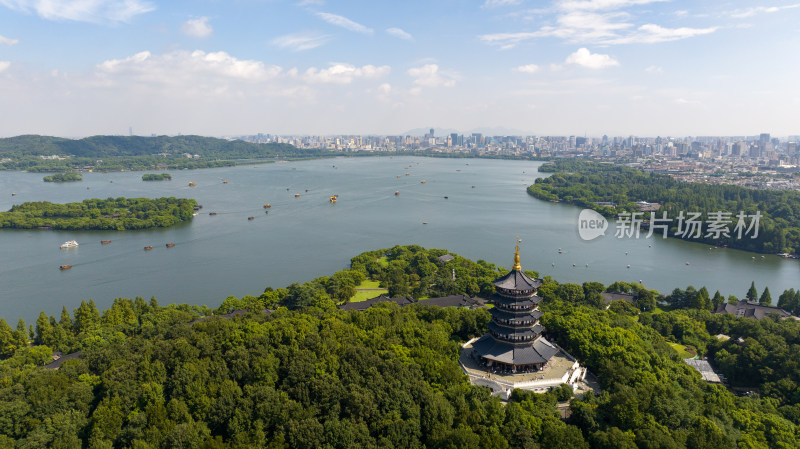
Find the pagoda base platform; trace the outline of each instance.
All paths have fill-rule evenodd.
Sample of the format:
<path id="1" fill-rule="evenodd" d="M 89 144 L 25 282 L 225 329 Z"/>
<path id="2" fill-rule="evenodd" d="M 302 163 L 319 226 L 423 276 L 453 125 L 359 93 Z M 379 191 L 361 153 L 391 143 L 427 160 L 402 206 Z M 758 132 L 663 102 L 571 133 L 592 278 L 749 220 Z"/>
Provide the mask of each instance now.
<path id="1" fill-rule="evenodd" d="M 481 363 L 480 355 L 473 349 L 472 344 L 479 339 L 474 338 L 462 346 L 459 362 L 463 370 L 469 377 L 471 384 L 485 386 L 491 389 L 493 394 L 504 400 L 508 399 L 515 388 L 543 393 L 563 383 L 571 386 L 575 389 L 584 378 L 587 370 L 579 364 L 576 359 L 559 347 L 559 352 L 552 356 L 542 370 L 526 373 L 492 372 L 492 368 Z"/>

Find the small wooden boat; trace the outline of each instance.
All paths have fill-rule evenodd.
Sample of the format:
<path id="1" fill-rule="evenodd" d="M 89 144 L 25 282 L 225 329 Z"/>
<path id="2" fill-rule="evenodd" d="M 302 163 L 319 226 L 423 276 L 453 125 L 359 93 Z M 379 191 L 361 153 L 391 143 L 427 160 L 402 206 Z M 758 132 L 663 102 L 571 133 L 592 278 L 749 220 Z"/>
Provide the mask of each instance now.
<path id="1" fill-rule="evenodd" d="M 254 220 L 255 217 L 254 216 L 250 216 L 249 218 L 248 216 L 248 220 Z"/>
<path id="2" fill-rule="evenodd" d="M 398 175 L 395 177 L 400 178 L 402 177 L 402 175 Z"/>
<path id="3" fill-rule="evenodd" d="M 101 240 L 101 242 L 99 243 L 103 244 L 107 244 L 111 243 L 111 240 Z"/>
<path id="4" fill-rule="evenodd" d="M 295 194 L 294 195 L 295 199 L 296 198 L 300 197 L 300 195 L 301 194 L 297 193 Z"/>
<path id="5" fill-rule="evenodd" d="M 335 195 L 329 198 L 330 203 L 334 204 L 335 203 L 337 202 L 337 196 Z"/>
<path id="6" fill-rule="evenodd" d="M 395 191 L 394 194 L 396 196 L 398 196 L 400 192 L 399 191 Z"/>
<path id="7" fill-rule="evenodd" d="M 268 204 L 264 204 L 263 208 L 266 209 L 271 208 L 271 203 L 266 203 Z"/>
<path id="8" fill-rule="evenodd" d="M 444 196 L 444 199 L 449 199 L 449 197 L 448 196 Z"/>
<path id="9" fill-rule="evenodd" d="M 166 246 L 168 248 L 174 247 L 175 245 L 175 243 L 167 243 Z"/>
<path id="10" fill-rule="evenodd" d="M 425 184 L 426 182 L 426 180 L 421 180 L 421 182 L 420 180 L 421 184 Z"/>
<path id="11" fill-rule="evenodd" d="M 150 250 L 152 250 L 153 247 L 151 246 L 145 246 L 144 249 L 145 251 Z"/>
<path id="12" fill-rule="evenodd" d="M 192 187 L 196 186 L 196 183 L 191 181 L 188 184 L 188 186 Z"/>
<path id="13" fill-rule="evenodd" d="M 210 216 L 214 216 L 218 214 L 215 212 L 210 212 L 209 214 Z"/>
<path id="14" fill-rule="evenodd" d="M 227 184 L 229 182 L 226 180 L 222 180 L 222 181 L 223 184 Z"/>
<path id="15" fill-rule="evenodd" d="M 62 270 L 66 270 L 71 268 L 73 266 L 71 265 L 60 265 L 60 269 Z"/>

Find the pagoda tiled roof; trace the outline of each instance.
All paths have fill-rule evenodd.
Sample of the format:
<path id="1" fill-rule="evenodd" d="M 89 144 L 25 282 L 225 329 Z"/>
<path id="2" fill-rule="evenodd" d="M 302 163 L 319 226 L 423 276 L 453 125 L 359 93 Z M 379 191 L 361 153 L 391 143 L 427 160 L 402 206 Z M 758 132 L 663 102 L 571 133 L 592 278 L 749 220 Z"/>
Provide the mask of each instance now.
<path id="1" fill-rule="evenodd" d="M 542 281 L 538 279 L 533 279 L 528 276 L 521 270 L 513 270 L 507 274 L 493 281 L 493 284 L 497 287 L 508 290 L 520 290 L 524 291 L 537 289 L 538 287 L 542 285 Z"/>
<path id="2" fill-rule="evenodd" d="M 515 345 L 495 340 L 491 335 L 488 334 L 473 343 L 473 348 L 484 358 L 497 362 L 514 365 L 544 364 L 552 357 L 560 351 L 543 337 L 540 337 L 531 344 L 523 345 Z"/>

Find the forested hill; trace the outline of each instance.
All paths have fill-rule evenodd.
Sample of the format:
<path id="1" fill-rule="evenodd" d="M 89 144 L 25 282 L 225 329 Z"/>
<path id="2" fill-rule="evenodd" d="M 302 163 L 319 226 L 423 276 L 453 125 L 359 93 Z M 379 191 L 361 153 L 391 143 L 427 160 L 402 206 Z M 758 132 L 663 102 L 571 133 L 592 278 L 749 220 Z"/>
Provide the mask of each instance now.
<path id="1" fill-rule="evenodd" d="M 565 385 L 542 395 L 516 389 L 505 406 L 487 388 L 471 385 L 458 364 L 459 344 L 487 332 L 490 316 L 486 309 L 442 308 L 419 302 L 402 308 L 391 302 L 362 311 L 342 311 L 335 306 L 348 286 L 367 277 L 397 290 L 397 283 L 437 281 L 441 293 L 481 291 L 484 278 L 504 271 L 484 261 L 473 262 L 460 256 L 440 264 L 438 257 L 447 251 L 401 246 L 357 255 L 349 269 L 299 285 L 267 290 L 258 297 L 228 298 L 214 313 L 206 307 L 183 305 L 160 306 L 156 300 L 119 298 L 102 314 L 93 301 L 83 302 L 70 313 L 65 306 L 58 318 L 41 313 L 33 328 L 20 319 L 15 329 L 0 317 L 0 447 L 107 448 L 418 448 L 677 449 L 800 448 L 800 391 L 797 386 L 797 346 L 800 324 L 793 320 L 760 323 L 748 318 L 710 316 L 706 310 L 641 311 L 624 301 L 616 301 L 608 310 L 596 294 L 605 288 L 599 283 L 559 284 L 545 276 L 542 288 L 542 322 L 551 337 L 598 377 L 603 392 L 570 399 L 571 418 L 562 422 L 555 402 L 569 400 L 572 390 Z M 708 348 L 732 374 L 760 383 L 762 395 L 737 397 L 722 386 L 706 384 L 667 342 L 678 340 L 685 346 L 690 338 L 701 354 Z M 54 349 L 73 354 L 55 370 L 43 367 Z M 635 284 L 614 283 L 609 290 L 650 295 Z M 439 274 L 451 270 L 472 281 L 444 283 Z M 722 346 L 710 332 L 725 332 L 732 338 Z M 244 306 L 246 313 L 228 314 L 232 309 Z"/>
<path id="2" fill-rule="evenodd" d="M 552 172 L 553 176 L 538 179 L 528 189 L 528 193 L 539 199 L 564 202 L 595 210 L 608 217 L 619 217 L 620 213 L 632 213 L 640 210 L 639 201 L 660 204 L 656 217 L 661 218 L 665 212 L 668 221 L 659 224 L 669 226 L 668 236 L 718 246 L 723 246 L 762 253 L 800 253 L 800 193 L 791 191 L 758 190 L 732 185 L 711 185 L 678 181 L 667 175 L 646 172 L 623 166 L 570 159 L 540 166 L 539 172 Z M 756 213 L 760 214 L 758 233 L 737 232 L 738 218 L 740 213 L 746 216 L 744 223 L 749 227 Z M 725 231 L 714 234 L 708 224 L 715 221 L 714 216 L 720 212 L 728 216 L 715 222 Z M 696 221 L 702 225 L 691 230 L 689 224 L 678 221 L 682 214 L 688 219 L 697 212 Z M 640 217 L 648 221 L 652 215 L 645 211 Z M 653 237 L 661 238 L 663 230 L 658 230 Z M 612 223 L 609 233 L 613 237 L 616 231 Z"/>
<path id="3" fill-rule="evenodd" d="M 288 144 L 258 144 L 237 140 L 230 140 L 192 135 L 171 137 L 167 136 L 146 137 L 136 136 L 94 136 L 76 140 L 56 137 L 33 135 L 24 135 L 15 137 L 0 139 L 0 157 L 17 158 L 27 156 L 54 155 L 95 158 L 146 156 L 161 154 L 180 155 L 184 153 L 197 154 L 205 158 L 236 159 L 270 157 L 303 157 L 317 155 L 321 150 L 302 150 Z"/>

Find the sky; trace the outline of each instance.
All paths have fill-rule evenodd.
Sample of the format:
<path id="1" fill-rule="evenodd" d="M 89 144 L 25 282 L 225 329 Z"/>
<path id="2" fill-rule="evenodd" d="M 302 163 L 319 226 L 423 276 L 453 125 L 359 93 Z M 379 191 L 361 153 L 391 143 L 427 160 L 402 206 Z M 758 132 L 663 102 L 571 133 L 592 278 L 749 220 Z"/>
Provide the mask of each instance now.
<path id="1" fill-rule="evenodd" d="M 395 136 L 413 128 L 446 128 L 466 132 L 485 127 L 532 135 L 747 136 L 767 132 L 775 136 L 800 135 L 800 0 L 649 0 L 347 0 L 0 0 L 0 137 L 31 134 L 77 137 L 100 134 L 191 134 L 225 136 L 264 133 L 284 135 L 382 134 Z"/>

